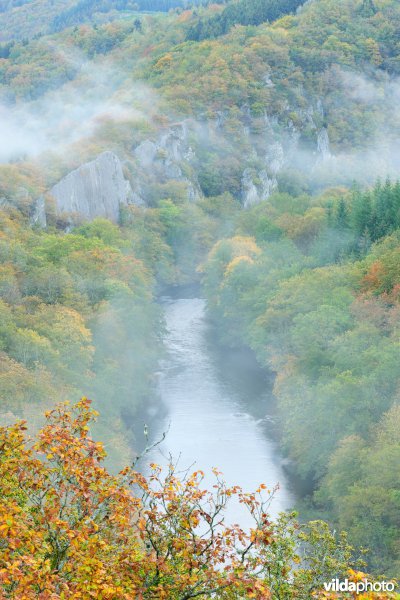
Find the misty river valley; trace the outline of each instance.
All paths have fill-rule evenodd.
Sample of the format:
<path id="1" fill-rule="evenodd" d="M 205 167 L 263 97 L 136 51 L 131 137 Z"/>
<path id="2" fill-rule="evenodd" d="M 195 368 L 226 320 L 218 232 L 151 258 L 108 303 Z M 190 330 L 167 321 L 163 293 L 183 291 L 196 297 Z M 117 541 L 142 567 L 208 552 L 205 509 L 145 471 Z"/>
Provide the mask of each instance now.
<path id="1" fill-rule="evenodd" d="M 400 0 L 0 0 L 0 600 L 354 600 L 354 584 L 392 582 L 391 588 L 368 590 L 364 600 L 400 600 Z"/>
<path id="2" fill-rule="evenodd" d="M 163 296 L 161 300 L 166 324 L 165 344 L 167 355 L 161 362 L 158 377 L 158 401 L 151 406 L 150 414 L 142 409 L 138 416 L 138 425 L 149 425 L 151 441 L 158 440 L 167 431 L 166 441 L 152 451 L 145 463 L 152 461 L 166 468 L 171 456 L 173 462 L 178 461 L 178 470 L 199 469 L 205 472 L 205 486 L 210 487 L 214 482 L 212 472 L 213 466 L 221 471 L 228 485 L 238 485 L 248 492 L 256 489 L 263 482 L 271 491 L 277 486 L 270 507 L 271 515 L 275 516 L 281 511 L 293 508 L 296 495 L 283 466 L 284 462 L 274 439 L 275 421 L 272 387 L 273 383 L 257 364 L 252 354 L 244 349 L 234 351 L 220 346 L 207 318 L 205 300 L 182 292 L 176 297 Z M 236 502 L 226 512 L 227 523 L 237 522 L 243 527 L 252 525 L 252 518 Z"/>

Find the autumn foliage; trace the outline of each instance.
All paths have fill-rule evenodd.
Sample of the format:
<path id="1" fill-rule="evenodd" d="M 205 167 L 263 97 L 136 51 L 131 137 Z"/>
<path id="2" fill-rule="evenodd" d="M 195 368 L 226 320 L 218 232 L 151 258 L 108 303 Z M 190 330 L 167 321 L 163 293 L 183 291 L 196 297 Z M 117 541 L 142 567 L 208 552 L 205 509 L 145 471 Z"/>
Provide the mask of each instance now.
<path id="1" fill-rule="evenodd" d="M 228 488 L 216 470 L 214 491 L 210 492 L 201 488 L 202 472 L 182 473 L 179 479 L 172 464 L 164 475 L 159 467 L 153 464 L 148 479 L 129 466 L 114 477 L 102 465 L 105 454 L 102 444 L 90 439 L 90 424 L 95 414 L 86 398 L 73 406 L 63 404 L 46 414 L 46 422 L 35 440 L 28 439 L 24 422 L 0 429 L 0 488 L 2 500 L 0 507 L 0 597 L 20 600 L 87 599 L 168 599 L 185 600 L 191 598 L 306 598 L 319 595 L 318 587 L 328 573 L 322 563 L 334 573 L 345 572 L 351 552 L 343 536 L 337 541 L 324 524 L 316 522 L 302 529 L 293 519 L 293 515 L 283 515 L 273 524 L 269 519 L 262 496 L 264 485 L 253 494 L 246 494 L 238 487 Z M 254 526 L 247 534 L 237 525 L 229 527 L 224 524 L 223 514 L 227 501 L 234 495 L 254 516 Z M 305 543 L 304 566 L 294 568 L 301 560 L 297 554 L 299 543 Z"/>

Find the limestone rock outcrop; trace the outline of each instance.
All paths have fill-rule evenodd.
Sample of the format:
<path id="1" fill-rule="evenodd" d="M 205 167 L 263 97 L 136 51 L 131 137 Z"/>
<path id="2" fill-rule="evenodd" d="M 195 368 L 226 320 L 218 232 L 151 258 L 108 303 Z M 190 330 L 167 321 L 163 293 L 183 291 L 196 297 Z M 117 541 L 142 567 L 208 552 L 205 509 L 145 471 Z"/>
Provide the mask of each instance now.
<path id="1" fill-rule="evenodd" d="M 242 203 L 244 208 L 248 208 L 263 201 L 268 199 L 272 192 L 277 189 L 277 180 L 273 177 L 269 176 L 266 170 L 256 172 L 249 168 L 243 172 L 242 183 Z"/>
<path id="2" fill-rule="evenodd" d="M 30 220 L 31 225 L 41 228 L 46 228 L 47 224 L 46 208 L 44 196 L 40 196 L 34 203 L 32 208 L 32 212 Z"/>
<path id="3" fill-rule="evenodd" d="M 325 127 L 318 132 L 317 141 L 317 145 L 319 157 L 320 157 L 320 161 L 325 162 L 329 161 L 332 157 L 330 149 L 330 143 L 328 131 Z"/>
<path id="4" fill-rule="evenodd" d="M 193 150 L 190 146 L 188 139 L 188 127 L 185 121 L 171 126 L 167 131 L 165 131 L 154 141 L 147 139 L 140 143 L 137 147 L 133 149 L 133 156 L 137 163 L 139 171 L 142 180 L 155 181 L 158 183 L 163 183 L 171 181 L 175 181 L 183 183 L 186 187 L 188 200 L 193 202 L 200 198 L 201 193 L 196 176 L 192 169 L 191 164 L 194 154 Z M 186 174 L 191 172 L 191 178 Z M 143 188 L 139 189 L 143 194 Z"/>
<path id="5" fill-rule="evenodd" d="M 51 189 L 50 193 L 55 201 L 58 214 L 67 213 L 77 213 L 83 218 L 90 221 L 97 217 L 105 217 L 116 223 L 119 218 L 120 207 L 130 204 L 140 204 L 140 198 L 133 193 L 130 183 L 125 179 L 120 159 L 113 152 L 107 151 L 101 154 L 94 160 L 84 164 L 67 175 Z"/>

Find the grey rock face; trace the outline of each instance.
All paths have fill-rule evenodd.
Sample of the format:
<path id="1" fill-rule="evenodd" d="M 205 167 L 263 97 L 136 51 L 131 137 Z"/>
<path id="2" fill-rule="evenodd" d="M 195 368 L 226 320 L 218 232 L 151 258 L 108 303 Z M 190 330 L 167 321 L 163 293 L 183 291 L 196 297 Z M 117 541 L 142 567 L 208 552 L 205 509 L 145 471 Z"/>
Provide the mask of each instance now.
<path id="1" fill-rule="evenodd" d="M 144 140 L 134 151 L 134 155 L 137 159 L 141 167 L 146 169 L 150 167 L 156 159 L 158 148 L 156 144 L 149 140 Z"/>
<path id="2" fill-rule="evenodd" d="M 95 160 L 84 164 L 70 173 L 52 188 L 50 192 L 55 200 L 58 213 L 77 213 L 85 219 L 91 220 L 97 217 L 104 217 L 116 222 L 118 222 L 120 206 L 136 203 L 140 203 L 140 199 L 134 196 L 130 184 L 124 177 L 121 162 L 114 153 L 107 151 L 98 156 Z"/>
<path id="3" fill-rule="evenodd" d="M 268 199 L 273 192 L 278 188 L 278 184 L 277 180 L 274 176 L 272 177 L 266 172 L 268 171 L 262 170 L 259 175 L 261 183 L 261 196 L 262 200 Z"/>
<path id="4" fill-rule="evenodd" d="M 271 72 L 268 72 L 264 75 L 263 80 L 265 87 L 270 88 L 276 87 L 275 86 L 271 78 Z"/>
<path id="5" fill-rule="evenodd" d="M 267 148 L 266 158 L 265 156 L 267 166 L 270 173 L 275 176 L 282 168 L 284 165 L 285 159 L 285 155 L 283 147 L 280 142 L 276 142 L 272 144 Z"/>
<path id="6" fill-rule="evenodd" d="M 258 190 L 253 180 L 252 174 L 250 169 L 246 169 L 243 173 L 242 182 L 242 196 L 244 209 L 250 207 L 260 202 L 261 201 Z"/>
<path id="7" fill-rule="evenodd" d="M 281 140 L 284 138 L 279 130 L 279 124 L 275 118 L 270 118 L 266 113 L 264 116 L 264 128 L 262 150 L 258 149 L 259 157 L 263 163 L 263 168 L 257 172 L 253 169 L 249 168 L 245 169 L 242 176 L 241 186 L 242 194 L 242 201 L 244 208 L 247 208 L 268 199 L 273 192 L 278 188 L 277 176 L 284 166 L 286 162 L 286 155 L 288 154 L 291 143 L 290 134 L 285 135 L 288 138 L 285 149 Z"/>
<path id="8" fill-rule="evenodd" d="M 281 111 L 286 111 L 286 118 L 283 120 L 265 113 L 258 131 L 259 139 L 255 148 L 256 157 L 262 165 L 260 170 L 256 172 L 252 169 L 244 169 L 241 183 L 242 201 L 245 208 L 268 198 L 272 193 L 278 189 L 278 178 L 284 169 L 294 170 L 304 174 L 308 177 L 327 165 L 335 164 L 335 157 L 331 152 L 328 130 L 325 124 L 325 114 L 322 100 L 318 99 L 316 103 L 304 107 L 290 106 L 287 102 Z M 302 137 L 303 131 L 307 132 L 306 136 Z M 249 154 L 246 158 L 251 159 Z"/>
<path id="9" fill-rule="evenodd" d="M 272 192 L 276 190 L 277 186 L 277 181 L 275 177 L 270 177 L 265 169 L 257 173 L 253 172 L 252 169 L 244 169 L 242 180 L 242 199 L 244 208 L 248 208 L 263 201 L 268 199 Z"/>
<path id="10" fill-rule="evenodd" d="M 133 152 L 135 157 L 142 168 L 146 169 L 151 167 L 157 162 L 159 167 L 164 163 L 168 166 L 171 164 L 186 160 L 190 157 L 192 151 L 187 142 L 187 129 L 185 123 L 174 125 L 156 141 L 146 140 L 137 146 Z"/>
<path id="11" fill-rule="evenodd" d="M 133 151 L 133 155 L 137 162 L 140 171 L 145 175 L 143 179 L 154 180 L 158 182 L 179 181 L 184 183 L 187 188 L 187 196 L 189 201 L 196 201 L 201 195 L 200 189 L 196 178 L 190 180 L 184 173 L 184 165 L 190 169 L 190 164 L 194 157 L 194 153 L 188 142 L 188 132 L 186 123 L 182 122 L 172 126 L 155 141 L 146 140 L 139 144 Z"/>
<path id="12" fill-rule="evenodd" d="M 324 163 L 332 157 L 330 149 L 330 143 L 329 136 L 328 132 L 326 128 L 322 128 L 319 132 L 317 138 L 317 147 L 320 158 Z"/>
<path id="13" fill-rule="evenodd" d="M 47 224 L 47 221 L 45 207 L 45 200 L 43 196 L 40 196 L 35 202 L 33 206 L 33 211 L 30 220 L 31 225 L 36 226 L 42 228 L 46 228 Z"/>

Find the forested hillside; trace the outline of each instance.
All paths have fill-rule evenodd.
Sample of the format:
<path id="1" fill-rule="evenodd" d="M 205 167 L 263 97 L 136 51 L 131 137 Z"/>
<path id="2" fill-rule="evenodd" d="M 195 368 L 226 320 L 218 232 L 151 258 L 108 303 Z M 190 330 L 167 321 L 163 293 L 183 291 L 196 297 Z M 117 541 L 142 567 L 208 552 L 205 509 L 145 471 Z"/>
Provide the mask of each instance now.
<path id="1" fill-rule="evenodd" d="M 134 256 L 130 238 L 106 221 L 93 223 L 62 237 L 55 229 L 46 233 L 31 230 L 24 219 L 15 210 L 3 207 L 1 223 L 1 365 L 0 388 L 2 417 L 8 421 L 23 415 L 38 426 L 40 413 L 55 402 L 82 395 L 85 391 L 96 398 L 104 417 L 100 428 L 102 437 L 116 449 L 111 458 L 119 464 L 122 456 L 130 456 L 122 414 L 149 393 L 152 369 L 158 350 L 157 310 L 152 304 L 152 276 L 145 263 Z M 140 360 L 131 361 L 133 356 L 140 356 Z"/>
<path id="2" fill-rule="evenodd" d="M 163 328 L 159 309 L 153 300 L 158 287 L 185 281 L 193 274 L 197 264 L 218 237 L 220 219 L 210 219 L 208 206 L 176 206 L 169 200 L 161 200 L 157 208 L 151 209 L 130 208 L 122 216 L 122 227 L 118 227 L 103 218 L 77 227 L 70 233 L 63 233 L 55 215 L 48 219 L 46 232 L 32 225 L 25 197 L 12 206 L 3 197 L 1 209 L 1 262 L 0 277 L 1 341 L 0 408 L 3 421 L 9 422 L 18 417 L 28 418 L 31 424 L 37 427 L 44 409 L 52 406 L 55 402 L 87 394 L 95 399 L 95 406 L 102 414 L 96 433 L 109 446 L 113 467 L 120 466 L 133 452 L 135 413 L 138 406 L 154 397 L 154 374 L 158 360 L 162 355 L 161 336 Z M 4 177 L 1 194 L 12 195 L 11 189 L 4 187 Z"/>
<path id="3" fill-rule="evenodd" d="M 275 386 L 284 434 L 284 444 L 299 474 L 313 483 L 318 490 L 315 496 L 316 506 L 322 507 L 349 532 L 354 543 L 371 549 L 370 560 L 376 570 L 389 569 L 394 576 L 399 570 L 398 539 L 398 468 L 400 447 L 392 432 L 398 431 L 399 369 L 399 320 L 400 252 L 398 231 L 390 234 L 398 222 L 400 203 L 399 185 L 387 183 L 376 187 L 372 193 L 349 192 L 346 196 L 311 198 L 304 195 L 295 198 L 277 193 L 268 203 L 261 204 L 238 217 L 235 237 L 220 241 L 213 249 L 205 266 L 205 288 L 211 312 L 227 344 L 246 342 L 254 349 L 261 363 L 270 366 L 277 374 Z M 392 207 L 397 217 L 377 232 L 384 215 Z M 368 214 L 367 204 L 373 197 L 375 201 Z M 372 218 L 373 232 L 364 224 Z"/>
<path id="4" fill-rule="evenodd" d="M 302 0 L 241 0 L 233 3 L 229 3 L 219 14 L 206 18 L 199 18 L 196 24 L 192 25 L 188 33 L 188 39 L 197 41 L 209 38 L 214 38 L 227 33 L 234 25 L 259 25 L 265 22 L 272 22 L 285 15 L 293 13 L 305 2 Z"/>
<path id="5" fill-rule="evenodd" d="M 140 16 L 140 12 L 167 12 L 174 9 L 181 9 L 190 4 L 185 0 L 66 0 L 1 0 L 0 5 L 0 21 L 1 27 L 0 42 L 15 40 L 26 40 L 62 30 L 68 27 L 85 23 L 99 24 L 134 16 Z M 197 5 L 196 0 L 189 5 Z M 204 4 L 208 4 L 208 0 L 204 0 Z"/>
<path id="6" fill-rule="evenodd" d="M 182 0 L 100 0 L 80 0 L 73 5 L 56 16 L 51 24 L 51 31 L 59 31 L 67 27 L 91 21 L 96 14 L 112 13 L 112 11 L 118 11 L 119 16 L 122 11 L 129 13 L 141 11 L 150 12 L 167 12 L 176 8 L 181 8 L 189 3 Z M 191 2 L 194 6 L 197 2 Z"/>
<path id="7" fill-rule="evenodd" d="M 106 443 L 114 470 L 133 454 L 136 410 L 154 401 L 156 372 L 163 353 L 164 327 L 156 297 L 169 286 L 201 282 L 212 326 L 227 347 L 251 347 L 260 365 L 274 374 L 280 441 L 291 472 L 307 486 L 309 496 L 299 505 L 302 519 L 324 518 L 334 530 L 346 530 L 355 552 L 328 534 L 325 524 L 306 530 L 315 566 L 325 551 L 334 556 L 332 578 L 360 565 L 351 558 L 367 546 L 367 570 L 394 578 L 400 573 L 400 415 L 399 411 L 400 223 L 400 5 L 397 0 L 316 0 L 200 2 L 194 6 L 176 1 L 110 2 L 33 0 L 0 4 L 0 426 L 26 417 L 33 432 L 43 423 L 42 413 L 57 402 L 89 395 L 101 414 L 95 435 Z M 275 598 L 307 598 L 322 585 L 328 571 L 291 572 L 297 527 L 291 519 L 274 524 L 277 546 L 263 537 L 273 562 L 282 548 L 285 570 L 262 580 Z M 141 597 L 189 598 L 186 579 L 173 588 L 166 570 L 164 583 L 153 580 Z M 25 472 L 44 483 L 48 475 L 14 445 L 4 470 L 23 459 Z M 107 490 L 118 487 L 117 518 L 123 513 L 126 480 L 112 481 L 102 472 Z M 97 514 L 90 532 L 111 528 L 113 540 L 122 540 L 122 528 L 104 523 Z M 71 562 L 60 562 L 48 590 L 54 594 Z M 247 580 L 244 574 L 237 594 L 218 587 L 217 598 L 242 598 Z M 21 505 L 24 537 L 34 516 L 25 499 Z M 121 567 L 124 595 L 140 585 Z M 264 597 L 267 587 L 257 587 L 251 570 L 249 597 Z M 0 580 L 6 598 L 17 598 L 12 584 L 4 580 L 1 563 Z M 38 549 L 45 538 L 44 521 L 35 522 Z M 118 587 L 110 589 L 103 583 L 104 598 L 123 597 Z M 7 494 L 14 495 L 19 473 L 12 471 Z M 176 545 L 180 575 L 190 568 Z M 140 564 L 153 579 L 160 563 Z M 142 552 L 128 535 L 121 547 Z M 110 557 L 118 544 L 106 539 L 105 556 Z M 3 441 L 24 434 L 2 428 Z M 74 409 L 91 419 L 86 402 Z M 82 475 L 83 495 L 94 490 Z M 69 485 L 60 469 L 61 488 Z"/>

